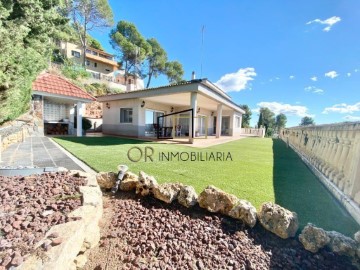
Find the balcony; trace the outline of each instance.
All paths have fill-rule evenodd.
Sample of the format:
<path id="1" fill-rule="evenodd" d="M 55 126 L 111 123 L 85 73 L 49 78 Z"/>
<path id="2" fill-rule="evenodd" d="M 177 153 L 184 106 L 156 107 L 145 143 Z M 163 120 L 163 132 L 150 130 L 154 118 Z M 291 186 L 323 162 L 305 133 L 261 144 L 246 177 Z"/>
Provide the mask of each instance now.
<path id="1" fill-rule="evenodd" d="M 91 60 L 98 61 L 104 63 L 109 64 L 113 66 L 118 67 L 118 63 L 115 61 L 113 56 L 105 52 L 93 49 L 87 49 L 86 52 L 86 58 Z"/>
<path id="2" fill-rule="evenodd" d="M 104 74 L 92 72 L 88 70 L 88 71 L 91 75 L 93 79 L 105 81 L 117 83 L 115 80 L 116 79 L 112 76 L 104 75 Z"/>

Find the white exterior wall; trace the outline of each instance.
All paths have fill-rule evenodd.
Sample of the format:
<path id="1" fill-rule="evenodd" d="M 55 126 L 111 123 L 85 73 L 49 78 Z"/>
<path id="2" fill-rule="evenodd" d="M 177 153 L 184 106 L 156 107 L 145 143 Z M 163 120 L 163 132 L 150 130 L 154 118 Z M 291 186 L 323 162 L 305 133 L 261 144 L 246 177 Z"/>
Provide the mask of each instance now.
<path id="1" fill-rule="evenodd" d="M 241 131 L 242 118 L 242 114 L 238 112 L 234 112 L 233 115 L 232 120 L 233 118 L 233 123 L 232 128 L 233 126 L 232 136 L 240 136 L 242 129 Z M 240 117 L 240 126 L 238 127 L 236 127 L 236 117 Z"/>
<path id="2" fill-rule="evenodd" d="M 148 101 L 145 100 L 145 106 L 141 108 L 142 101 L 144 100 L 138 99 L 130 99 L 126 100 L 122 100 L 112 101 L 108 102 L 110 106 L 110 110 L 106 106 L 106 102 L 104 102 L 103 109 L 103 122 L 102 129 L 103 133 L 107 134 L 122 135 L 126 136 L 143 137 L 145 136 L 145 113 L 146 109 L 164 112 L 164 114 L 169 114 L 172 107 L 161 104 Z M 120 123 L 120 108 L 133 108 L 133 113 L 132 117 L 133 123 Z"/>
<path id="3" fill-rule="evenodd" d="M 109 101 L 110 108 L 107 108 L 106 103 L 107 102 L 103 103 L 103 122 L 102 129 L 103 133 L 108 134 L 120 135 L 129 136 L 133 136 L 138 137 L 138 131 L 139 111 L 140 103 L 141 103 L 139 99 L 129 99 L 127 100 L 123 100 Z M 133 108 L 132 119 L 132 123 L 120 123 L 120 108 Z"/>

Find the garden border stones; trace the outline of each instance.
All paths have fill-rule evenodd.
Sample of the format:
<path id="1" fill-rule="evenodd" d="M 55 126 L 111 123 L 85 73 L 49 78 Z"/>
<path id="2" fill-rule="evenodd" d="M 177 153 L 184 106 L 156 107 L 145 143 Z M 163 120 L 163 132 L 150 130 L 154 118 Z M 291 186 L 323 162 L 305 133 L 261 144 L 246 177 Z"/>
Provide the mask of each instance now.
<path id="1" fill-rule="evenodd" d="M 144 196 L 151 195 L 160 200 L 169 203 L 177 199 L 179 203 L 188 208 L 194 206 L 197 202 L 200 207 L 207 209 L 210 212 L 223 214 L 242 221 L 251 228 L 254 227 L 257 221 L 267 230 L 284 239 L 296 236 L 299 224 L 297 214 L 286 209 L 272 202 L 266 202 L 262 204 L 258 213 L 255 207 L 248 201 L 237 198 L 235 195 L 229 194 L 220 189 L 213 186 L 206 187 L 198 196 L 192 186 L 176 183 L 164 183 L 159 185 L 154 177 L 140 171 L 139 176 L 129 171 L 125 175 L 120 185 L 120 190 L 127 191 L 136 190 L 136 193 Z M 353 259 L 353 263 L 358 266 L 358 262 L 360 258 L 360 231 L 355 234 L 354 239 L 345 236 L 337 232 L 328 232 L 309 223 L 298 237 L 306 250 L 316 253 L 323 247 L 327 247 L 336 254 L 349 256 Z M 97 175 L 100 187 L 105 188 L 110 188 L 111 184 L 115 182 L 115 174 L 110 172 L 102 172 Z"/>
<path id="2" fill-rule="evenodd" d="M 95 175 L 79 171 L 73 170 L 68 172 L 75 177 L 87 177 L 87 185 L 79 187 L 82 195 L 82 206 L 76 209 L 68 215 L 70 217 L 79 218 L 78 220 L 56 225 L 51 228 L 46 234 L 44 238 L 35 245 L 35 252 L 26 258 L 24 262 L 15 269 L 28 270 L 41 270 L 39 269 L 64 270 L 82 268 L 85 264 L 87 260 L 87 255 L 90 249 L 97 245 L 100 239 L 100 233 L 99 222 L 102 216 L 103 210 L 102 194 Z M 42 248 L 52 241 L 52 247 L 47 250 Z"/>

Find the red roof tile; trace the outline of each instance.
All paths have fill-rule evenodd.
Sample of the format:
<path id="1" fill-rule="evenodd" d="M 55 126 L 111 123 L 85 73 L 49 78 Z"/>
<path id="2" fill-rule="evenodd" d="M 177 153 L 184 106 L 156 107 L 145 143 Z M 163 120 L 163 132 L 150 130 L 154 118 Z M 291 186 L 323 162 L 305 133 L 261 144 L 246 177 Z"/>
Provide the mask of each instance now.
<path id="1" fill-rule="evenodd" d="M 32 88 L 35 91 L 43 92 L 58 95 L 91 100 L 97 100 L 89 94 L 79 87 L 70 82 L 64 78 L 60 77 L 60 76 L 48 73 L 44 73 L 39 75 L 33 83 Z"/>

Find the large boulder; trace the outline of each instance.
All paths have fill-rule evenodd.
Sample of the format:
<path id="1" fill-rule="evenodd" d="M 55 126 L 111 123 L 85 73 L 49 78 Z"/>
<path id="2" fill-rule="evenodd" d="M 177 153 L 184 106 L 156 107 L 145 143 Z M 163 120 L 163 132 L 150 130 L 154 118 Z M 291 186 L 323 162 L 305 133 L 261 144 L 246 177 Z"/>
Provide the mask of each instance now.
<path id="1" fill-rule="evenodd" d="M 153 193 L 153 191 L 154 187 L 158 185 L 156 179 L 152 176 L 147 175 L 145 172 L 141 171 L 140 170 L 139 176 L 139 180 L 136 185 L 136 194 L 139 194 L 143 196 L 146 196 Z"/>
<path id="2" fill-rule="evenodd" d="M 305 249 L 314 253 L 315 253 L 320 249 L 327 245 L 330 241 L 330 239 L 326 231 L 320 228 L 316 227 L 312 224 L 308 223 L 304 228 L 299 236 L 299 240 L 303 245 Z"/>
<path id="3" fill-rule="evenodd" d="M 136 189 L 136 187 L 139 181 L 139 177 L 135 174 L 129 171 L 125 173 L 124 177 L 120 183 L 120 190 L 126 191 L 130 191 Z"/>
<path id="4" fill-rule="evenodd" d="M 297 214 L 286 209 L 274 203 L 269 202 L 263 204 L 259 213 L 258 214 L 258 218 L 263 227 L 284 239 L 291 237 L 294 237 L 298 229 L 298 221 Z"/>
<path id="5" fill-rule="evenodd" d="M 249 226 L 254 227 L 256 223 L 257 217 L 257 212 L 255 207 L 249 202 L 245 200 L 240 199 L 236 204 L 231 210 L 229 213 L 229 216 L 233 217 L 233 218 L 241 220 Z"/>
<path id="6" fill-rule="evenodd" d="M 106 189 L 110 189 L 115 185 L 116 181 L 117 174 L 113 172 L 100 172 L 96 174 L 96 178 L 98 183 L 100 187 Z"/>
<path id="7" fill-rule="evenodd" d="M 194 206 L 197 202 L 198 196 L 195 190 L 192 186 L 187 186 L 187 185 L 181 187 L 178 197 L 178 202 L 182 205 L 188 208 Z"/>
<path id="8" fill-rule="evenodd" d="M 198 202 L 200 207 L 204 208 L 211 212 L 220 212 L 220 213 L 228 215 L 230 211 L 236 204 L 238 200 L 239 199 L 235 196 L 227 193 L 211 185 L 210 185 L 201 192 L 198 198 Z"/>
<path id="9" fill-rule="evenodd" d="M 177 183 L 164 183 L 166 184 L 161 184 L 154 187 L 153 190 L 154 197 L 158 199 L 167 203 L 170 203 L 177 198 L 178 195 L 182 185 Z"/>
<path id="10" fill-rule="evenodd" d="M 329 247 L 331 251 L 340 255 L 344 255 L 352 257 L 355 257 L 358 248 L 357 243 L 355 240 L 340 233 L 335 231 L 329 231 L 327 233 L 330 239 L 328 246 Z"/>

